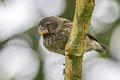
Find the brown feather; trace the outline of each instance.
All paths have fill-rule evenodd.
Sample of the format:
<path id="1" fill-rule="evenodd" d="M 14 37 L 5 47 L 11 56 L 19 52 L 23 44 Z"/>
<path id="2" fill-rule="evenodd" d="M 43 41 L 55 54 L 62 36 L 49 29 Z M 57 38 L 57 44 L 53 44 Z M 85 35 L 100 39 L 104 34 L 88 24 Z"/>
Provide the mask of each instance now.
<path id="1" fill-rule="evenodd" d="M 43 34 L 44 45 L 48 50 L 53 52 L 63 54 L 63 56 L 65 52 L 65 48 L 67 41 L 68 41 L 70 32 L 72 28 L 72 23 L 71 21 L 64 18 L 55 17 L 51 16 L 53 17 L 47 17 L 42 20 L 41 19 L 40 25 L 43 25 L 47 22 L 51 22 L 51 26 L 50 27 L 46 27 L 46 29 L 53 28 L 51 29 L 50 29 L 48 34 L 44 35 Z M 99 52 L 102 51 L 100 52 L 104 52 L 105 50 L 104 48 L 103 50 L 103 45 L 100 44 L 102 43 L 99 43 L 97 39 L 96 39 L 91 35 L 89 33 L 86 39 L 85 51 L 88 51 L 95 50 Z M 53 25 L 56 24 L 58 25 Z"/>

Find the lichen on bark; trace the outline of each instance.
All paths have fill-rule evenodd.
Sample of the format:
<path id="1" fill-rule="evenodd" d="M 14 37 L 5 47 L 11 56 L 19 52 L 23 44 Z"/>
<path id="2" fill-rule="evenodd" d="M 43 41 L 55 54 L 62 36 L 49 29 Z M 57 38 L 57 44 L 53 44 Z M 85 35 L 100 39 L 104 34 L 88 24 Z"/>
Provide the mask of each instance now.
<path id="1" fill-rule="evenodd" d="M 70 34 L 70 37 L 66 46 L 65 51 L 66 49 L 65 54 L 65 80 L 82 80 L 82 60 L 84 52 L 85 43 L 87 34 L 88 34 L 88 30 L 90 25 L 91 16 L 94 8 L 95 3 L 94 0 L 76 0 L 75 15 L 74 14 L 73 25 L 72 30 Z"/>

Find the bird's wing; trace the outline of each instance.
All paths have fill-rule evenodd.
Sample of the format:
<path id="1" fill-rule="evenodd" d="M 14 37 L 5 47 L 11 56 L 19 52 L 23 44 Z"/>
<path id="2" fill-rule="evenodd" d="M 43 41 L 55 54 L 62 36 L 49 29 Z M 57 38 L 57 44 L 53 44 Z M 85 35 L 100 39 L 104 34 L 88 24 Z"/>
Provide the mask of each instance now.
<path id="1" fill-rule="evenodd" d="M 72 21 L 69 20 L 65 18 L 60 18 L 62 22 L 63 20 L 63 25 L 69 27 L 73 26 L 72 25 Z"/>
<path id="2" fill-rule="evenodd" d="M 72 21 L 69 20 L 64 18 L 61 18 L 64 23 L 64 26 L 70 27 L 70 31 L 72 26 Z M 98 42 L 99 42 L 95 37 L 95 36 L 89 33 L 88 36 L 89 38 L 94 40 Z"/>
<path id="3" fill-rule="evenodd" d="M 99 42 L 95 37 L 94 35 L 93 37 L 93 35 L 89 33 L 88 36 L 89 38 L 95 40 L 95 41 Z"/>

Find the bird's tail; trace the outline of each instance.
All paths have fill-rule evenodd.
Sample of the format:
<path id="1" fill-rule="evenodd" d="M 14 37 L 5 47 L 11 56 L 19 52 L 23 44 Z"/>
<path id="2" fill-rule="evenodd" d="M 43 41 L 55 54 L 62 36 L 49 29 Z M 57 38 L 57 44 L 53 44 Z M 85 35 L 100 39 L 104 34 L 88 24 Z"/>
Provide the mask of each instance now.
<path id="1" fill-rule="evenodd" d="M 107 46 L 103 44 L 100 43 L 101 48 L 100 49 L 96 49 L 97 52 L 104 53 L 107 51 Z"/>
<path id="2" fill-rule="evenodd" d="M 107 49 L 107 46 L 98 42 L 98 41 L 92 38 L 87 37 L 86 40 L 85 50 L 86 52 L 89 51 L 94 50 L 101 53 L 105 53 Z"/>

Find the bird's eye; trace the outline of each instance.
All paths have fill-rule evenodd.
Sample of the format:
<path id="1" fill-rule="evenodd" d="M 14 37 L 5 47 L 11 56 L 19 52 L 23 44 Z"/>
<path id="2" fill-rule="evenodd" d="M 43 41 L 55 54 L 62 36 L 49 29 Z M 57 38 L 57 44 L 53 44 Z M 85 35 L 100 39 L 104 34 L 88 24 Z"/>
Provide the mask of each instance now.
<path id="1" fill-rule="evenodd" d="M 51 22 L 46 22 L 45 25 L 46 27 L 50 26 Z"/>
<path id="2" fill-rule="evenodd" d="M 49 26 L 51 24 L 46 24 L 46 26 Z"/>

